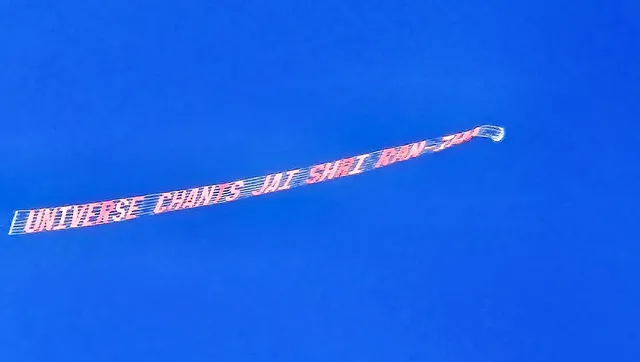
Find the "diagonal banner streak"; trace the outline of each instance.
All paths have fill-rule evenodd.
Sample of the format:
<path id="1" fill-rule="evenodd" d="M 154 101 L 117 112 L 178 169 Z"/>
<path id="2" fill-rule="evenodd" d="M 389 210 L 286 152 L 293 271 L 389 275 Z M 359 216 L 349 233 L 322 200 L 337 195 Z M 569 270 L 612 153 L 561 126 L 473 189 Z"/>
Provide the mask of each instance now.
<path id="1" fill-rule="evenodd" d="M 400 162 L 404 162 L 418 157 L 424 154 L 437 152 L 469 141 L 475 137 L 487 138 L 499 143 L 503 138 L 505 133 L 504 128 L 490 125 L 483 125 L 470 130 L 441 137 L 388 148 L 338 160 L 261 176 L 229 182 L 160 193 L 80 204 L 15 211 L 9 230 L 9 235 L 17 235 L 80 228 L 114 223 L 141 217 L 229 202 L 253 196 L 257 196 L 323 182 L 330 180 L 359 174 Z"/>

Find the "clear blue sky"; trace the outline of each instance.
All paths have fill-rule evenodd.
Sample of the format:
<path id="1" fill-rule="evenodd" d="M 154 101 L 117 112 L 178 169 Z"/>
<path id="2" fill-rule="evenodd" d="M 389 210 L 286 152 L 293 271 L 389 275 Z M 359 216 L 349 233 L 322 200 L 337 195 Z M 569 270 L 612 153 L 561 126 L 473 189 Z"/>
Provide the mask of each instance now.
<path id="1" fill-rule="evenodd" d="M 108 199 L 228 181 L 304 166 L 490 123 L 506 126 L 508 136 L 498 145 L 482 139 L 445 152 L 364 175 L 257 198 L 101 227 L 17 237 L 0 236 L 0 361 L 40 361 L 216 361 L 518 362 L 637 361 L 639 354 L 640 257 L 638 239 L 637 143 L 640 18 L 638 1 L 298 1 L 55 1 L 4 1 L 0 7 L 0 150 L 5 154 L 0 179 L 0 215 L 8 227 L 13 210 Z"/>

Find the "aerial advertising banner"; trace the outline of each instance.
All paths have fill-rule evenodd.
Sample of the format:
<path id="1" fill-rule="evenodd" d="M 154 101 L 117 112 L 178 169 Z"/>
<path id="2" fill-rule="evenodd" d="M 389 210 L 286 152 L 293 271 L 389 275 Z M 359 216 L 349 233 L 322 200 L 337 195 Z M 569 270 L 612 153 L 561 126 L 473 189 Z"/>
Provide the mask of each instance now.
<path id="1" fill-rule="evenodd" d="M 8 235 L 29 234 L 50 231 L 55 231 L 115 223 L 136 218 L 213 205 L 238 200 L 243 198 L 262 195 L 358 174 L 394 164 L 411 160 L 424 154 L 438 152 L 453 146 L 465 143 L 476 137 L 487 138 L 499 143 L 504 137 L 504 128 L 485 124 L 467 131 L 380 150 L 338 160 L 256 177 L 234 181 L 160 193 L 122 198 L 81 204 L 41 208 L 15 211 Z"/>

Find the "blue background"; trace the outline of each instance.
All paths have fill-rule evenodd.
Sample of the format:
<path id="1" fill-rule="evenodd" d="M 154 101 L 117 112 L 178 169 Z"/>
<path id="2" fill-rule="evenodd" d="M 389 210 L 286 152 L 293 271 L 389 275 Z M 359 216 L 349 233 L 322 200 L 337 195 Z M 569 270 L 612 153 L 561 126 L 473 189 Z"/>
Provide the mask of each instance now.
<path id="1" fill-rule="evenodd" d="M 0 150 L 4 155 L 0 180 L 0 214 L 4 220 L 0 248 L 0 361 L 413 361 L 637 361 L 640 355 L 638 322 L 640 295 L 636 172 L 639 68 L 640 8 L 638 1 L 342 1 L 205 1 L 167 2 L 28 0 L 0 4 Z M 257 198 L 101 227 L 17 237 L 6 236 L 13 210 L 76 203 L 164 191 L 239 179 L 303 166 L 463 130 L 485 123 L 506 126 L 507 136 L 499 145 L 483 139 L 434 155 L 362 175 Z"/>

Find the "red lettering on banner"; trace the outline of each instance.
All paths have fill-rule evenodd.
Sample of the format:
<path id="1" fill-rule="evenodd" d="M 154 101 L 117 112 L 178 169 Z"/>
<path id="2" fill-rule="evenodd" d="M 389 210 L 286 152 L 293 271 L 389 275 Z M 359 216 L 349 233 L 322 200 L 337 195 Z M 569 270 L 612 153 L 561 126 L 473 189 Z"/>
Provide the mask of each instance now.
<path id="1" fill-rule="evenodd" d="M 137 203 L 137 202 L 142 201 L 144 200 L 144 196 L 139 196 L 131 198 L 129 208 L 126 216 L 125 219 L 128 220 L 132 219 L 137 218 L 137 214 L 134 213 L 139 210 Z"/>
<path id="2" fill-rule="evenodd" d="M 471 130 L 464 132 L 463 141 L 464 142 L 470 141 L 473 137 L 473 134 L 474 130 Z"/>
<path id="3" fill-rule="evenodd" d="M 282 174 L 272 174 L 266 175 L 263 184 L 259 190 L 253 190 L 252 193 L 253 196 L 257 196 L 271 192 L 276 190 L 279 185 L 280 179 L 281 181 Z"/>
<path id="4" fill-rule="evenodd" d="M 55 230 L 60 230 L 66 228 L 64 224 L 67 212 L 72 207 L 68 206 L 63 207 L 47 208 L 34 210 L 30 210 L 25 225 L 23 229 L 25 233 L 30 233 Z M 56 217 L 59 211 L 62 215 L 56 224 Z"/>
<path id="5" fill-rule="evenodd" d="M 454 134 L 450 141 L 448 146 L 452 146 L 463 143 L 464 142 L 465 134 L 463 133 L 456 133 L 458 134 Z"/>
<path id="6" fill-rule="evenodd" d="M 104 201 L 102 204 L 100 211 L 96 220 L 96 224 L 105 224 L 110 222 L 110 214 L 115 208 L 115 203 L 112 201 Z"/>
<path id="7" fill-rule="evenodd" d="M 40 224 L 38 229 L 36 230 L 40 232 L 46 230 L 48 231 L 52 230 L 55 218 L 56 211 L 55 207 L 54 209 L 45 208 L 40 210 Z"/>
<path id="8" fill-rule="evenodd" d="M 394 161 L 403 161 L 407 160 L 410 156 L 408 155 L 410 154 L 409 149 L 409 145 L 404 145 L 402 146 L 401 146 L 396 155 Z"/>
<path id="9" fill-rule="evenodd" d="M 426 141 L 420 141 L 422 142 L 414 143 L 412 144 L 410 150 L 408 159 L 409 158 L 414 158 L 420 156 L 423 151 L 424 150 L 426 145 Z"/>
<path id="10" fill-rule="evenodd" d="M 24 230 L 25 233 L 31 233 L 35 232 L 39 229 L 41 220 L 41 215 L 39 211 L 40 210 L 30 210 L 23 230 Z"/>
<path id="11" fill-rule="evenodd" d="M 226 197 L 225 201 L 233 201 L 237 199 L 240 195 L 241 191 L 241 189 L 244 185 L 244 181 L 241 180 L 239 181 L 234 182 L 230 189 L 230 195 Z"/>
<path id="12" fill-rule="evenodd" d="M 332 179 L 337 176 L 336 175 L 341 161 L 339 160 L 334 163 L 330 162 L 326 164 L 325 165 L 324 171 L 320 180 L 321 182 L 330 179 L 328 180 Z"/>
<path id="13" fill-rule="evenodd" d="M 286 172 L 287 174 L 287 178 L 284 184 L 278 189 L 281 190 L 285 190 L 290 189 L 291 185 L 290 185 L 292 180 L 294 176 L 300 172 L 299 168 L 295 170 L 291 170 Z"/>
<path id="14" fill-rule="evenodd" d="M 365 154 L 360 156 L 343 159 L 336 161 L 318 165 L 311 167 L 309 174 L 311 174 L 309 178 L 305 180 L 305 184 L 311 184 L 342 177 L 344 177 L 364 172 L 363 171 L 362 166 L 364 162 L 371 154 Z"/>
<path id="15" fill-rule="evenodd" d="M 71 222 L 70 227 L 74 228 L 79 226 L 79 225 L 82 220 L 84 214 L 87 209 L 88 205 L 74 205 L 73 208 L 72 218 Z"/>
<path id="16" fill-rule="evenodd" d="M 169 205 L 167 209 L 167 211 L 174 211 L 180 209 L 186 198 L 187 191 L 185 190 L 180 190 L 178 191 L 174 191 L 172 200 Z"/>
<path id="17" fill-rule="evenodd" d="M 339 163 L 338 170 L 335 176 L 338 177 L 343 177 L 348 175 L 349 171 L 355 160 L 355 159 L 356 158 L 352 157 L 351 158 L 347 158 L 339 161 L 337 162 Z"/>
<path id="18" fill-rule="evenodd" d="M 388 165 L 394 162 L 394 157 L 396 153 L 396 152 L 395 148 L 387 148 L 389 149 L 384 149 L 379 158 L 375 166 L 375 168 L 383 167 Z"/>
<path id="19" fill-rule="evenodd" d="M 124 208 L 128 204 L 128 200 L 124 199 L 121 199 L 116 202 L 116 210 L 119 214 L 118 216 L 117 214 L 112 217 L 113 221 L 120 221 L 124 219 L 126 215 L 127 210 L 128 209 Z"/>
<path id="20" fill-rule="evenodd" d="M 30 233 L 89 226 L 137 218 L 140 214 L 139 202 L 145 200 L 145 195 L 117 200 L 111 200 L 93 203 L 28 210 L 28 214 L 25 219 L 25 211 L 20 211 L 16 216 L 19 220 L 14 220 L 10 233 L 15 235 L 20 224 L 24 221 L 23 232 Z M 253 184 L 245 185 L 245 181 L 241 180 L 230 183 L 219 184 L 163 193 L 152 197 L 157 197 L 153 210 L 154 214 L 184 209 L 237 200 L 242 195 L 244 186 L 250 186 L 248 190 L 254 196 L 290 189 L 294 178 L 301 173 L 301 168 L 284 172 L 266 175 L 259 190 Z M 445 136 L 427 146 L 427 140 L 401 146 L 384 149 L 378 155 L 374 168 L 384 167 L 397 162 L 403 162 L 421 155 L 425 150 L 438 151 L 467 142 L 480 134 L 482 127 L 477 127 L 473 129 Z M 309 168 L 305 184 L 311 184 L 362 173 L 365 167 L 370 168 L 372 161 L 365 163 L 372 154 L 361 155 L 316 165 Z M 145 214 L 151 205 L 143 205 Z"/>
<path id="21" fill-rule="evenodd" d="M 215 203 L 214 204 L 219 202 L 227 187 L 231 186 L 231 184 L 229 183 L 219 184 L 219 191 L 213 203 Z"/>
<path id="22" fill-rule="evenodd" d="M 355 174 L 362 173 L 363 171 L 361 167 L 362 167 L 364 160 L 368 158 L 371 155 L 369 154 L 363 154 L 365 155 L 360 155 L 356 157 L 358 160 L 353 170 L 349 172 L 349 175 L 353 175 Z"/>
<path id="23" fill-rule="evenodd" d="M 163 205 L 165 201 L 172 198 L 172 193 L 170 192 L 167 192 L 163 193 L 159 196 L 153 211 L 156 214 L 162 213 L 166 211 L 167 211 L 167 207 Z"/>
<path id="24" fill-rule="evenodd" d="M 213 186 L 205 186 L 201 188 L 202 190 L 198 199 L 196 206 L 204 206 L 209 204 L 213 196 L 214 190 L 215 192 L 216 185 L 211 185 Z"/>
<path id="25" fill-rule="evenodd" d="M 278 186 L 282 176 L 282 174 L 270 174 L 266 176 L 265 177 L 262 187 L 258 190 L 256 190 L 252 191 L 252 195 L 257 196 L 268 193 L 275 190 Z"/>
<path id="26" fill-rule="evenodd" d="M 309 172 L 310 176 L 305 182 L 307 184 L 311 184 L 319 182 L 322 175 L 320 172 L 323 170 L 325 165 L 321 164 L 322 165 L 317 165 L 312 167 Z"/>
<path id="27" fill-rule="evenodd" d="M 272 178 L 269 186 L 265 189 L 263 193 L 268 193 L 277 191 L 278 187 L 279 187 L 282 180 L 283 173 L 279 173 L 271 175 L 268 176 L 272 176 Z"/>
<path id="28" fill-rule="evenodd" d="M 65 223 L 68 211 L 69 210 L 71 209 L 71 206 L 63 206 L 65 207 L 60 207 L 58 208 L 61 213 L 60 220 L 59 220 L 57 225 L 53 227 L 53 230 L 61 230 L 66 228 L 67 227 Z"/>
<path id="29" fill-rule="evenodd" d="M 450 143 L 451 146 L 463 143 L 464 141 L 465 136 L 464 133 L 457 133 L 459 134 L 455 134 Z"/>
<path id="30" fill-rule="evenodd" d="M 479 127 L 475 128 L 475 129 L 442 137 L 442 141 L 436 151 L 440 151 L 444 149 L 448 148 L 452 146 L 464 143 L 470 140 L 474 137 L 478 135 L 480 131 Z"/>
<path id="31" fill-rule="evenodd" d="M 244 181 L 235 181 L 237 182 L 218 185 L 205 186 L 194 188 L 187 190 L 181 190 L 164 193 L 159 196 L 153 211 L 156 214 L 170 211 L 174 211 L 204 206 L 214 203 L 219 203 L 226 189 L 229 187 L 230 195 L 225 198 L 226 201 L 232 201 L 239 197 L 240 193 L 240 188 L 244 186 Z M 167 200 L 171 200 L 168 206 L 163 206 Z M 217 191 L 216 196 L 212 203 L 213 195 Z"/>
<path id="32" fill-rule="evenodd" d="M 387 166 L 397 162 L 401 162 L 420 156 L 426 145 L 426 141 L 420 141 L 422 142 L 413 143 L 409 145 L 400 146 L 400 147 L 397 151 L 396 148 L 390 148 L 383 150 L 375 166 L 377 168 Z"/>
<path id="33" fill-rule="evenodd" d="M 442 141 L 440 145 L 436 150 L 436 151 L 440 151 L 451 146 L 452 139 L 456 136 L 454 135 L 448 135 L 450 136 L 446 136 L 442 137 Z"/>
<path id="34" fill-rule="evenodd" d="M 253 190 L 251 195 L 258 196 L 264 193 L 271 183 L 271 180 L 273 176 L 270 174 L 266 176 L 265 177 L 262 187 L 258 190 Z"/>
<path id="35" fill-rule="evenodd" d="M 474 130 L 469 130 L 464 133 L 464 141 L 462 142 L 467 142 L 471 140 L 474 136 Z"/>
<path id="36" fill-rule="evenodd" d="M 286 171 L 286 178 L 283 184 L 284 172 L 274 174 L 270 174 L 266 176 L 262 185 L 260 189 L 252 191 L 252 195 L 257 196 L 268 193 L 285 190 L 291 188 L 291 182 L 294 176 L 300 172 L 300 169 Z"/>
<path id="37" fill-rule="evenodd" d="M 199 190 L 199 188 L 192 188 L 189 192 L 189 194 L 186 199 L 182 207 L 184 209 L 192 208 L 195 207 Z"/>
<path id="38" fill-rule="evenodd" d="M 82 224 L 82 226 L 90 226 L 95 225 L 95 222 L 90 219 L 94 216 L 96 216 L 95 211 L 95 207 L 100 205 L 100 203 L 91 203 L 87 205 L 87 210 L 86 215 Z"/>

